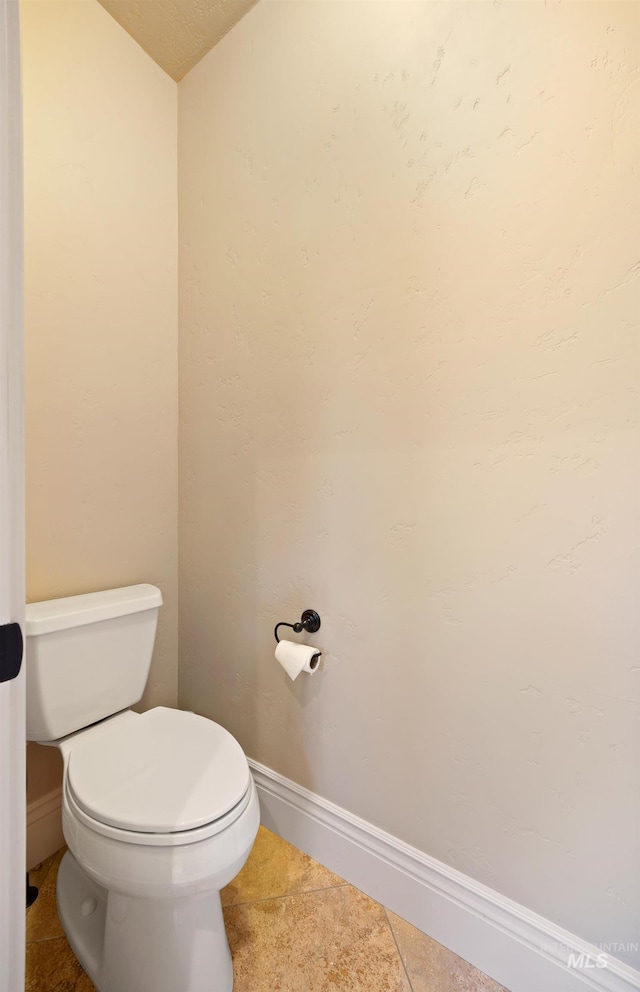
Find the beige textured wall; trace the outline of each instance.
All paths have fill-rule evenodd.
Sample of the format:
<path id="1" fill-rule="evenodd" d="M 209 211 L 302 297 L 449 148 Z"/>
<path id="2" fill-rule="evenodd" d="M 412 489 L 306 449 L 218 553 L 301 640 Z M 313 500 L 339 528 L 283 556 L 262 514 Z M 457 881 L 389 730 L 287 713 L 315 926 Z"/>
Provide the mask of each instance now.
<path id="1" fill-rule="evenodd" d="M 32 601 L 144 581 L 157 583 L 165 598 L 149 684 L 142 705 L 175 703 L 177 686 L 177 87 L 94 0 L 26 0 L 22 4 L 25 158 L 27 526 L 27 595 Z M 51 781 L 36 768 L 38 746 L 29 748 L 32 777 L 46 790 Z"/>
<path id="2" fill-rule="evenodd" d="M 181 79 L 237 22 L 258 0 L 219 0 L 203 3 L 198 0 L 151 0 L 142 3 L 138 0 L 98 0 L 102 5 L 163 69 L 175 80 Z"/>
<path id="3" fill-rule="evenodd" d="M 181 704 L 224 722 L 256 759 L 592 941 L 636 941 L 640 921 L 637 838 L 639 657 L 638 458 L 637 133 L 638 5 L 627 3 L 262 2 L 179 85 L 181 277 Z M 311 606 L 322 614 L 323 671 L 291 683 L 274 662 L 272 625 Z"/>

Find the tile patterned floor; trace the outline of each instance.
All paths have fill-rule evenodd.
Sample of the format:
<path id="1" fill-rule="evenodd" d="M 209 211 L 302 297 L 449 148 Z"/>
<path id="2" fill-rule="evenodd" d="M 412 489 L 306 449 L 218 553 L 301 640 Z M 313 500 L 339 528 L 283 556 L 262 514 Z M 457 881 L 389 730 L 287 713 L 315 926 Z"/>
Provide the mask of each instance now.
<path id="1" fill-rule="evenodd" d="M 234 962 L 234 992 L 503 992 L 502 987 L 262 826 L 246 867 L 222 893 L 225 920 Z M 73 955 L 57 917 L 55 895 L 57 870 L 62 855 L 60 851 L 30 875 L 32 884 L 39 886 L 39 897 L 27 913 L 27 965 L 26 992 L 95 992 L 94 987 Z"/>

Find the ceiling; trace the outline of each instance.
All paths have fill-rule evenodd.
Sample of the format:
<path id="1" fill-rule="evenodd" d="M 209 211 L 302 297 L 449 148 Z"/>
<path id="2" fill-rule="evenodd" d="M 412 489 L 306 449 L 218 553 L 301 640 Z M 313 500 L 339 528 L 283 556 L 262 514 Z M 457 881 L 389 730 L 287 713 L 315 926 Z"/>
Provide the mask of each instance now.
<path id="1" fill-rule="evenodd" d="M 98 0 L 101 4 L 138 43 L 165 72 L 178 82 L 259 0 Z"/>

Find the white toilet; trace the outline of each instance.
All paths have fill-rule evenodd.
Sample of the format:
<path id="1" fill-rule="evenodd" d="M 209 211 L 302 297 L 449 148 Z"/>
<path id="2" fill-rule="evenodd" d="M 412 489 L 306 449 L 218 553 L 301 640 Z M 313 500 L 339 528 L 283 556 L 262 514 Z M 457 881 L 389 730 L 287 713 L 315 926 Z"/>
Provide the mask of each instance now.
<path id="1" fill-rule="evenodd" d="M 218 893 L 243 868 L 259 827 L 259 801 L 245 755 L 234 737 L 216 723 L 192 713 L 159 707 L 138 715 L 129 709 L 143 694 L 151 661 L 161 594 L 153 585 L 136 586 L 26 605 L 27 738 L 59 747 L 64 760 L 63 829 L 68 848 L 59 869 L 57 892 L 59 916 L 72 948 L 99 992 L 232 992 L 232 964 Z"/>

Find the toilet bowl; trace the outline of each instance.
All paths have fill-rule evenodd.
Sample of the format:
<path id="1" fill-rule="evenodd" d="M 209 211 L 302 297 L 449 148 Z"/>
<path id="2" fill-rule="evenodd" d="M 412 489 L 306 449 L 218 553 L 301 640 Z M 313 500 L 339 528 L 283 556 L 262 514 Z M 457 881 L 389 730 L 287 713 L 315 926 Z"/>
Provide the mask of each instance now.
<path id="1" fill-rule="evenodd" d="M 138 613 L 157 614 L 159 591 L 147 585 L 27 606 L 27 710 L 31 738 L 59 747 L 64 765 L 62 812 L 63 831 L 68 848 L 58 872 L 57 895 L 59 916 L 71 947 L 99 992 L 233 992 L 233 968 L 220 904 L 220 890 L 243 868 L 259 827 L 259 801 L 247 761 L 238 742 L 222 726 L 193 713 L 158 707 L 140 715 L 128 709 L 110 710 L 122 687 L 108 695 L 113 669 L 123 672 L 122 657 L 110 664 L 110 654 L 135 634 L 136 645 L 132 655 L 148 669 L 156 619 L 147 615 L 144 635 Z M 80 725 L 79 709 L 95 714 L 95 684 L 102 699 L 97 708 L 111 711 L 91 724 Z M 51 676 L 56 668 L 65 688 L 67 703 Z M 94 680 L 84 671 L 96 668 Z M 54 738 L 59 729 L 72 729 Z M 99 643 L 106 633 L 108 645 Z M 140 685 L 139 672 L 132 677 Z"/>

